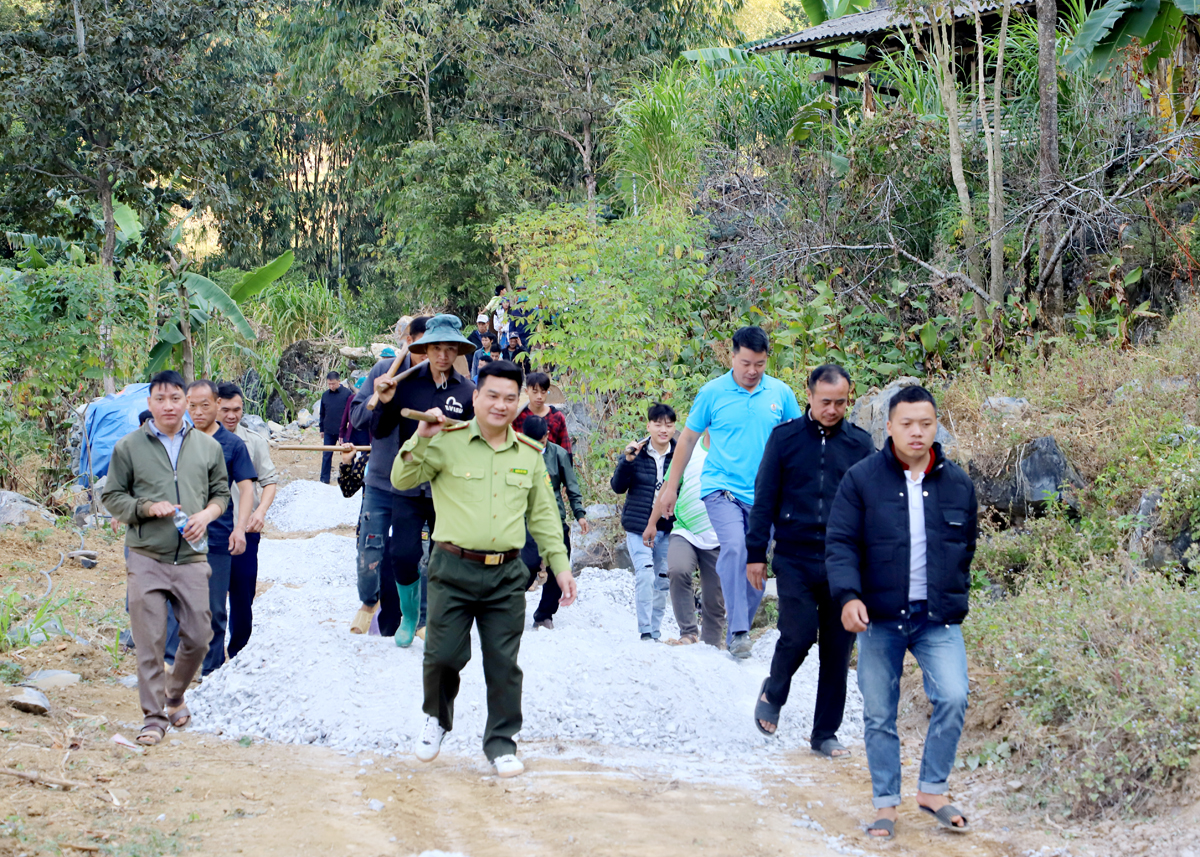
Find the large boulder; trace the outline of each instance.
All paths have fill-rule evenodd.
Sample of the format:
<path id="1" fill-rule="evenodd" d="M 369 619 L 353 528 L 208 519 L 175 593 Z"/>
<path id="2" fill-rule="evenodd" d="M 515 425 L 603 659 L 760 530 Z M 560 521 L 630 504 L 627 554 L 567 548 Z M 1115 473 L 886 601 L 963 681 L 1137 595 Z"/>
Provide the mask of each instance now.
<path id="1" fill-rule="evenodd" d="M 0 525 L 24 525 L 36 518 L 51 522 L 55 520 L 54 516 L 43 506 L 37 502 L 16 492 L 0 490 Z"/>
<path id="2" fill-rule="evenodd" d="M 243 416 L 241 423 L 247 430 L 255 432 L 265 438 L 269 439 L 270 433 L 267 423 L 263 418 L 252 414 L 247 414 Z"/>
<path id="3" fill-rule="evenodd" d="M 632 568 L 632 562 L 629 555 L 616 506 L 603 504 L 593 504 L 586 509 L 591 531 L 584 536 L 577 522 L 571 525 L 571 559 L 573 569 L 594 568 Z"/>
<path id="4" fill-rule="evenodd" d="M 908 386 L 922 385 L 921 379 L 909 376 L 901 376 L 881 390 L 869 394 L 857 400 L 850 414 L 850 422 L 870 433 L 876 449 L 881 449 L 887 438 L 888 409 L 892 397 L 901 389 Z M 942 447 L 945 454 L 952 458 L 957 449 L 956 441 L 949 431 L 939 422 L 936 440 Z"/>
<path id="5" fill-rule="evenodd" d="M 1023 443 L 1012 449 L 999 473 L 995 475 L 979 472 L 973 465 L 970 469 L 980 503 L 1015 519 L 1023 519 L 1043 511 L 1049 502 L 1062 501 L 1075 510 L 1079 505 L 1072 489 L 1083 487 L 1085 483 L 1053 437 L 1045 436 Z"/>
<path id="6" fill-rule="evenodd" d="M 342 368 L 345 361 L 337 347 L 331 344 L 302 340 L 288 346 L 280 357 L 277 375 L 278 389 L 272 390 L 265 409 L 267 419 L 283 423 L 292 418 L 324 383 L 325 376 L 331 369 Z"/>

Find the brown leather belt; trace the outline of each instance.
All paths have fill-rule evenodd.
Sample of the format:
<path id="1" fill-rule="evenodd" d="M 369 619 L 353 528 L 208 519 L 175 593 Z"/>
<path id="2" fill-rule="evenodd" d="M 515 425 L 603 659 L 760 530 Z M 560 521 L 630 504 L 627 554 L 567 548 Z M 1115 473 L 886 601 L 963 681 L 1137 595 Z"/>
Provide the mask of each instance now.
<path id="1" fill-rule="evenodd" d="M 498 566 L 516 559 L 520 554 L 520 549 L 513 549 L 506 552 L 483 552 L 464 549 L 451 543 L 437 542 L 436 547 L 450 554 L 473 562 L 477 562 L 487 566 Z"/>

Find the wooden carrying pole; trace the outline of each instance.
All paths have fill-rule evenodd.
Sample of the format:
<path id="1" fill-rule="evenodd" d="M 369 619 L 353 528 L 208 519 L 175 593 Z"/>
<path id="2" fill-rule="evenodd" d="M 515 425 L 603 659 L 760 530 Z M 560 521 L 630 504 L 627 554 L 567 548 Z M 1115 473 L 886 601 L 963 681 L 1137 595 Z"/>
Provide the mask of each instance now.
<path id="1" fill-rule="evenodd" d="M 428 423 L 433 423 L 437 422 L 437 417 L 426 412 L 407 408 L 401 409 L 401 416 L 406 418 Z M 451 426 L 462 425 L 464 422 L 451 417 L 444 417 L 446 426 Z"/>
<path id="2" fill-rule="evenodd" d="M 344 447 L 339 445 L 314 445 L 292 444 L 279 444 L 275 449 L 286 451 L 338 452 L 345 452 Z M 369 452 L 372 448 L 368 445 L 355 445 L 353 450 Z"/>

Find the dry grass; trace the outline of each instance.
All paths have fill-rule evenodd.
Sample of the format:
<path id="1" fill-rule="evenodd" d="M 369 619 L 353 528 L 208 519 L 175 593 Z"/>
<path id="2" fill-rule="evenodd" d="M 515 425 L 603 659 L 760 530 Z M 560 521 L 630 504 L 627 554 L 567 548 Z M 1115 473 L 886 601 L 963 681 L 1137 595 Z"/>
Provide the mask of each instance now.
<path id="1" fill-rule="evenodd" d="M 939 396 L 945 424 L 956 436 L 961 461 L 970 462 L 981 472 L 997 473 L 1014 445 L 1047 435 L 1053 436 L 1088 482 L 1119 490 L 1105 499 L 1120 502 L 1124 512 L 1152 477 L 1159 457 L 1154 448 L 1157 438 L 1197 420 L 1200 367 L 1200 311 L 1192 307 L 1180 313 L 1151 345 L 1124 351 L 1096 345 L 1062 347 L 1047 360 L 1032 358 L 1016 365 L 992 367 L 991 374 L 975 368 L 960 373 Z M 982 407 L 988 396 L 1012 396 L 1028 398 L 1031 406 L 1022 418 L 1006 418 Z"/>

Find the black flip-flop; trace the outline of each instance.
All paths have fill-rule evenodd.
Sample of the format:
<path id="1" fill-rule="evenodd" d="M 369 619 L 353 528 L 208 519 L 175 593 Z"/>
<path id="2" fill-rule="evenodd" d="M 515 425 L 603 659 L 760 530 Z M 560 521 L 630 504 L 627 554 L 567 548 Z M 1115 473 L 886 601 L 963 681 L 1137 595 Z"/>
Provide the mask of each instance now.
<path id="1" fill-rule="evenodd" d="M 760 721 L 765 721 L 775 726 L 777 731 L 781 706 L 774 705 L 762 699 L 765 694 L 765 688 L 770 678 L 764 680 L 756 697 L 756 703 L 754 711 L 755 725 L 759 732 L 768 737 L 774 737 L 776 733 L 764 729 Z"/>
<path id="2" fill-rule="evenodd" d="M 923 805 L 919 807 L 922 811 L 935 817 L 941 827 L 948 829 L 956 833 L 965 833 L 970 832 L 969 821 L 963 812 L 951 804 L 947 804 L 937 811 Z M 956 815 L 964 821 L 962 826 L 955 825 L 952 820 Z"/>
<path id="3" fill-rule="evenodd" d="M 853 754 L 835 738 L 830 738 L 825 740 L 817 747 L 812 748 L 813 753 L 838 761 L 850 758 Z M 841 755 L 834 755 L 835 750 L 847 750 Z"/>
<path id="4" fill-rule="evenodd" d="M 880 841 L 889 841 L 894 839 L 895 833 L 894 827 L 896 823 L 890 819 L 880 818 L 866 828 L 867 834 L 870 839 Z M 886 831 L 886 835 L 882 836 L 876 836 L 870 832 L 874 830 L 882 830 Z"/>

